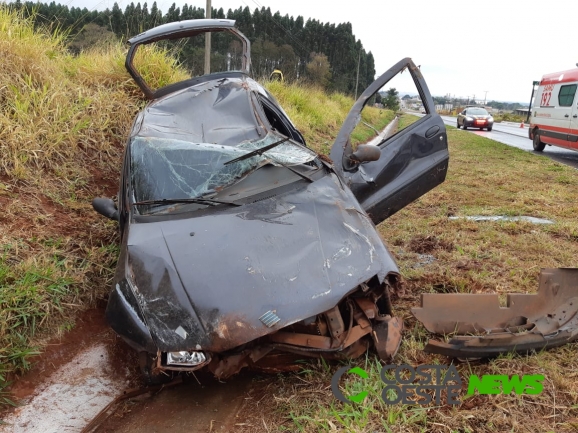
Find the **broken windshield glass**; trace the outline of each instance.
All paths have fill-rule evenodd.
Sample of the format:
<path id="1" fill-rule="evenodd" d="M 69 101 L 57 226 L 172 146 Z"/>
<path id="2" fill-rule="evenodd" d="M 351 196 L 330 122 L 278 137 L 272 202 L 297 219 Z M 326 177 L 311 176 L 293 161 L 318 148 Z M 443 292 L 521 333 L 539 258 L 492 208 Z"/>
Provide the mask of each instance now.
<path id="1" fill-rule="evenodd" d="M 278 166 L 303 164 L 311 161 L 317 156 L 314 152 L 303 146 L 287 141 L 259 155 L 225 165 L 226 162 L 255 150 L 274 143 L 284 137 L 271 133 L 261 140 L 242 143 L 237 146 L 227 146 L 209 143 L 193 143 L 181 140 L 152 137 L 134 137 L 131 143 L 131 176 L 135 201 L 194 198 L 218 191 L 238 181 L 259 167 L 269 163 Z M 142 205 L 138 208 L 141 214 L 149 211 L 150 206 Z"/>

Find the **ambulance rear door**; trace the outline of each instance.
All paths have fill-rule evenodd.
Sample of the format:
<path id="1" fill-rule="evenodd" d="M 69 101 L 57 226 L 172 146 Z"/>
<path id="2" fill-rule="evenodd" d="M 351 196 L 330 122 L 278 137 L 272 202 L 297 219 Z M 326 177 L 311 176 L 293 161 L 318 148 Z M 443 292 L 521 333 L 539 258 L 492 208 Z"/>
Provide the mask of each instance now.
<path id="1" fill-rule="evenodd" d="M 570 121 L 570 128 L 568 136 L 569 144 L 573 149 L 578 150 L 578 92 L 576 92 L 573 103 L 572 107 L 572 111 Z"/>

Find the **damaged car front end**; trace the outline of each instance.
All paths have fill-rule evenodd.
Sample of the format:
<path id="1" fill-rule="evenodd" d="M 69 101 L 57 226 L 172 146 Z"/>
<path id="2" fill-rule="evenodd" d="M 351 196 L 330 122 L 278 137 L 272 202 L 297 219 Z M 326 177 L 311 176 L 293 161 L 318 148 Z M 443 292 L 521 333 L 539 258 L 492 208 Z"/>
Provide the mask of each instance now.
<path id="1" fill-rule="evenodd" d="M 230 377 L 244 367 L 282 369 L 288 358 L 316 357 L 333 358 L 357 357 L 373 347 L 383 361 L 391 360 L 400 345 L 403 322 L 392 314 L 390 295 L 399 289 L 400 275 L 394 260 L 374 226 L 445 180 L 448 158 L 445 125 L 436 113 L 425 116 L 404 130 L 383 139 L 379 144 L 352 146 L 350 136 L 360 119 L 360 111 L 375 94 L 398 73 L 408 70 L 430 112 L 434 104 L 421 73 L 409 58 L 400 61 L 368 87 L 352 108 L 332 148 L 331 163 L 308 148 L 303 137 L 268 91 L 249 76 L 250 44 L 230 20 L 193 20 L 159 26 L 130 40 L 127 68 L 150 101 L 136 118 L 126 147 L 117 206 L 109 199 L 95 199 L 93 205 L 98 212 L 119 222 L 121 237 L 120 255 L 106 312 L 108 323 L 140 354 L 143 371 L 151 381 L 164 372 L 197 370 L 206 367 L 220 378 Z M 198 36 L 207 32 L 231 34 L 241 42 L 221 44 L 225 48 L 226 71 L 196 76 L 193 63 L 187 65 L 191 76 L 154 90 L 135 66 L 140 63 L 138 49 L 154 43 Z"/>

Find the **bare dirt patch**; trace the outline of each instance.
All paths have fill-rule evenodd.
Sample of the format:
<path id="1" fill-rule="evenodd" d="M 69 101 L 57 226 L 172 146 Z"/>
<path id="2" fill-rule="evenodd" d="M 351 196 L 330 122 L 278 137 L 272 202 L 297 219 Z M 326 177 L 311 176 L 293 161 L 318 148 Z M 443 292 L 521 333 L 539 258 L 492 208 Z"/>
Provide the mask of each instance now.
<path id="1" fill-rule="evenodd" d="M 444 241 L 440 239 L 435 236 L 428 235 L 426 236 L 417 236 L 411 239 L 409 243 L 409 249 L 414 252 L 421 254 L 430 253 L 437 250 L 451 251 L 454 247 L 453 243 Z"/>
<path id="2" fill-rule="evenodd" d="M 152 397 L 144 396 L 126 401 L 111 417 L 95 431 L 100 433 L 111 432 L 131 433 L 136 432 L 155 432 L 180 433 L 184 430 L 191 433 L 222 432 L 240 431 L 246 425 L 244 409 L 246 399 L 250 397 L 250 391 L 252 387 L 253 375 L 245 373 L 236 376 L 224 382 L 219 382 L 210 375 L 196 372 L 195 376 L 185 376 L 183 384 L 162 390 Z"/>

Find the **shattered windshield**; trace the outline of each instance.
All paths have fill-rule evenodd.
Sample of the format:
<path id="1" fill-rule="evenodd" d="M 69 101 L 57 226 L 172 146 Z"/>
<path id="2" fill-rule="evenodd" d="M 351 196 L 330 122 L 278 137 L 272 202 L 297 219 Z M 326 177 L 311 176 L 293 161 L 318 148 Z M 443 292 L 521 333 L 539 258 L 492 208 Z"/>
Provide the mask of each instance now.
<path id="1" fill-rule="evenodd" d="M 193 143 L 181 140 L 153 137 L 134 137 L 130 146 L 131 166 L 131 178 L 135 201 L 194 198 L 218 191 L 235 183 L 259 167 L 269 163 L 276 165 L 295 165 L 310 162 L 317 156 L 314 152 L 300 145 L 287 141 L 259 155 L 225 165 L 225 163 L 255 150 L 272 144 L 285 138 L 276 134 L 270 133 L 261 140 L 241 143 L 237 146 L 229 146 L 207 143 Z M 139 212 L 143 214 L 156 210 L 159 206 L 139 205 Z"/>

